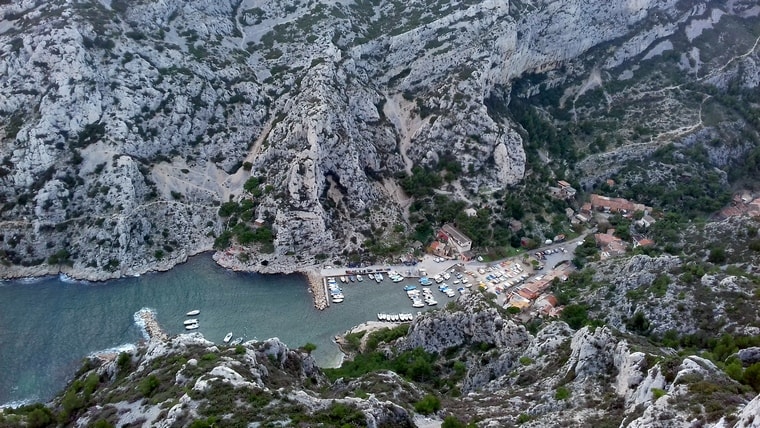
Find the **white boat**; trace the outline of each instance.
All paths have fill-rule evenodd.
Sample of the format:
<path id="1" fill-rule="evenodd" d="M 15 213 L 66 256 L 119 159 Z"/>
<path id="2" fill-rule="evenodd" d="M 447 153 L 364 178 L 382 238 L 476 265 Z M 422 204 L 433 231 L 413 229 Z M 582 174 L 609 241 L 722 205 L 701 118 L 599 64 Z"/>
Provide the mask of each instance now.
<path id="1" fill-rule="evenodd" d="M 185 329 L 188 330 L 194 330 L 199 328 L 199 324 L 197 323 L 193 323 L 195 324 L 185 325 Z"/>
<path id="2" fill-rule="evenodd" d="M 379 273 L 375 274 L 376 279 L 379 283 L 379 281 L 383 281 L 384 279 L 383 275 L 381 274 L 383 273 Z"/>
<path id="3" fill-rule="evenodd" d="M 374 280 L 375 279 L 375 275 L 373 273 L 369 273 L 368 275 L 367 273 L 367 277 L 371 280 Z"/>
<path id="4" fill-rule="evenodd" d="M 415 301 L 414 299 L 412 306 L 415 308 L 420 308 L 425 306 L 423 301 L 416 299 Z"/>
<path id="5" fill-rule="evenodd" d="M 340 281 L 343 283 L 347 283 L 348 281 L 347 277 L 345 276 L 340 276 Z"/>
<path id="6" fill-rule="evenodd" d="M 195 309 L 197 310 L 192 310 L 186 313 L 187 316 L 195 316 L 200 314 L 200 310 L 199 310 Z"/>
<path id="7" fill-rule="evenodd" d="M 198 324 L 198 319 L 188 319 L 183 322 L 184 325 Z"/>
<path id="8" fill-rule="evenodd" d="M 224 337 L 223 342 L 225 343 L 229 343 L 232 338 L 233 334 L 234 333 L 230 332 Z"/>
<path id="9" fill-rule="evenodd" d="M 356 278 L 358 282 L 362 282 L 363 280 L 363 279 L 362 275 L 357 275 Z"/>
<path id="10" fill-rule="evenodd" d="M 243 342 L 243 338 L 241 337 L 237 337 L 239 338 L 236 338 L 230 342 L 230 345 L 235 346 L 240 344 Z"/>
<path id="11" fill-rule="evenodd" d="M 344 297 L 341 293 L 340 295 L 334 295 L 332 298 L 332 302 L 335 303 L 340 303 L 344 301 Z"/>

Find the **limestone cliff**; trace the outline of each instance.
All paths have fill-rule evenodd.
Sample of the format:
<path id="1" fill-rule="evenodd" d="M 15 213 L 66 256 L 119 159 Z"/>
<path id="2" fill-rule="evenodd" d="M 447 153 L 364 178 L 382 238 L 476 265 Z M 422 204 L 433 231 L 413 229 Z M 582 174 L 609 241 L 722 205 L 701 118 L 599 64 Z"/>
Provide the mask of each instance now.
<path id="1" fill-rule="evenodd" d="M 495 94 L 508 94 L 511 81 L 526 74 L 551 71 L 581 73 L 586 69 L 574 60 L 596 47 L 615 42 L 600 61 L 610 69 L 640 55 L 657 40 L 680 32 L 695 16 L 709 12 L 708 3 L 649 0 L 617 2 L 571 0 L 412 2 L 262 2 L 255 0 L 94 1 L 50 2 L 26 0 L 0 3 L 0 157 L 0 227 L 4 278 L 62 272 L 90 279 L 102 279 L 167 268 L 197 252 L 209 250 L 228 224 L 217 215 L 220 205 L 250 195 L 244 186 L 251 175 L 260 180 L 251 217 L 262 219 L 272 230 L 272 248 L 256 248 L 238 262 L 246 269 L 287 272 L 317 262 L 317 258 L 361 249 L 367 233 L 387 238 L 396 225 L 404 230 L 406 201 L 395 183 L 401 173 L 453 156 L 465 175 L 452 185 L 465 198 L 522 181 L 526 171 L 526 157 L 518 130 L 487 102 Z M 734 2 L 724 14 L 749 17 L 756 11 L 742 2 Z M 753 56 L 743 57 L 742 70 L 748 70 Z M 734 72 L 734 64 L 720 71 Z"/>

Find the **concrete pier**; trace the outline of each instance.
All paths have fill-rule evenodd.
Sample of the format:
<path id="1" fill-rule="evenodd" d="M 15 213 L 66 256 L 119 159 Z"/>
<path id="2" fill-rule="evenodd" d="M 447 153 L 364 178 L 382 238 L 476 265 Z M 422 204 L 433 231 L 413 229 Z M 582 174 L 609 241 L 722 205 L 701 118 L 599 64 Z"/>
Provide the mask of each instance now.
<path id="1" fill-rule="evenodd" d="M 315 271 L 308 271 L 306 274 L 310 287 L 310 289 L 313 295 L 316 309 L 325 310 L 329 305 L 326 281 L 322 275 Z"/>

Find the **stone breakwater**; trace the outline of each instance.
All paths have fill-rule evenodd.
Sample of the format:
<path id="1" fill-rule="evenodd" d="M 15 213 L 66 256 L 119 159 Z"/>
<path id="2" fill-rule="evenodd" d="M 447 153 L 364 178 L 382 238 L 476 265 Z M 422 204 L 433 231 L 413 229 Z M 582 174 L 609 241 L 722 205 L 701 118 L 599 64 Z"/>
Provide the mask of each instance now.
<path id="1" fill-rule="evenodd" d="M 307 271 L 305 274 L 307 278 L 311 292 L 313 296 L 316 308 L 320 310 L 326 309 L 329 305 L 326 289 L 323 276 L 319 273 L 315 271 Z"/>
<path id="2" fill-rule="evenodd" d="M 149 340 L 160 340 L 165 341 L 169 339 L 169 337 L 162 329 L 156 319 L 155 312 L 154 310 L 144 308 L 135 313 L 135 319 L 141 327 Z"/>

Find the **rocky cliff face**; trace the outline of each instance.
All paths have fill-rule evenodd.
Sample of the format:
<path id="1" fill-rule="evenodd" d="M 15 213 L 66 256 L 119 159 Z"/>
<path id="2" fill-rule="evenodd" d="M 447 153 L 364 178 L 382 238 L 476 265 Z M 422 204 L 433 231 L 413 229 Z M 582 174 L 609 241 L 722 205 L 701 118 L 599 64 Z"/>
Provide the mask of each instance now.
<path id="1" fill-rule="evenodd" d="M 249 195 L 243 184 L 253 175 L 261 180 L 252 216 L 263 219 L 274 230 L 273 248 L 248 253 L 243 268 L 286 272 L 315 262 L 315 257 L 360 249 L 367 234 L 389 238 L 395 225 L 404 228 L 406 198 L 398 192 L 397 174 L 453 156 L 465 174 L 452 186 L 465 197 L 514 184 L 523 178 L 527 166 L 521 138 L 514 126 L 486 106 L 489 96 L 509 94 L 510 81 L 526 73 L 558 70 L 593 48 L 615 40 L 603 59 L 613 67 L 625 63 L 707 10 L 706 3 L 657 0 L 616 2 L 558 1 L 359 2 L 355 3 L 174 0 L 44 2 L 29 0 L 0 4 L 0 71 L 0 181 L 0 220 L 5 278 L 62 271 L 95 280 L 169 267 L 196 252 L 208 250 L 227 225 L 216 213 L 220 204 Z M 755 9 L 735 1 L 725 13 L 751 16 Z M 744 71 L 752 57 L 742 57 Z"/>
<path id="2" fill-rule="evenodd" d="M 118 426 L 196 426 L 202 423 L 233 427 L 237 424 L 322 423 L 358 423 L 362 426 L 412 426 L 410 413 L 399 405 L 378 399 L 326 398 L 329 383 L 307 353 L 292 350 L 276 339 L 233 347 L 217 346 L 197 334 L 177 336 L 168 340 L 152 340 L 135 354 L 124 354 L 107 362 L 95 359 L 88 362 L 78 378 L 56 402 L 59 421 L 68 426 L 90 426 L 99 421 Z"/>
<path id="3" fill-rule="evenodd" d="M 715 337 L 725 333 L 752 336 L 759 334 L 758 321 L 760 314 L 753 302 L 757 292 L 756 276 L 757 251 L 751 250 L 749 243 L 757 239 L 757 221 L 749 218 L 732 218 L 726 220 L 693 226 L 684 230 L 671 244 L 684 251 L 682 256 L 661 255 L 654 257 L 643 255 L 608 260 L 592 265 L 594 286 L 578 300 L 591 303 L 592 313 L 606 323 L 623 331 L 636 334 L 650 334 L 661 337 L 665 335 L 696 335 L 702 337 Z M 722 248 L 726 253 L 726 257 L 716 264 L 710 263 L 710 248 Z M 734 238 L 730 241 L 726 240 L 727 235 Z"/>

